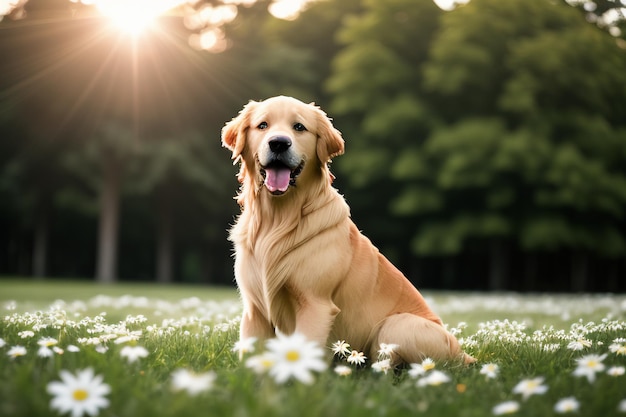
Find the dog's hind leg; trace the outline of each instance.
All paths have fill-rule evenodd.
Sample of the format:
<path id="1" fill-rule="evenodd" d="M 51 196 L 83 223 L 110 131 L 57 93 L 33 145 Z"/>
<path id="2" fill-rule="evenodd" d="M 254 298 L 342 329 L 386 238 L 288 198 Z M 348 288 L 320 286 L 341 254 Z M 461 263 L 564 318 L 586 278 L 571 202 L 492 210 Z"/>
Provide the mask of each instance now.
<path id="1" fill-rule="evenodd" d="M 381 324 L 377 335 L 371 348 L 370 357 L 375 359 L 381 343 L 394 344 L 398 346 L 394 351 L 392 361 L 395 365 L 403 363 L 420 363 L 427 357 L 437 361 L 462 361 L 467 364 L 474 362 L 474 358 L 464 353 L 455 337 L 447 331 L 439 324 L 416 315 L 405 313 L 388 316 Z"/>

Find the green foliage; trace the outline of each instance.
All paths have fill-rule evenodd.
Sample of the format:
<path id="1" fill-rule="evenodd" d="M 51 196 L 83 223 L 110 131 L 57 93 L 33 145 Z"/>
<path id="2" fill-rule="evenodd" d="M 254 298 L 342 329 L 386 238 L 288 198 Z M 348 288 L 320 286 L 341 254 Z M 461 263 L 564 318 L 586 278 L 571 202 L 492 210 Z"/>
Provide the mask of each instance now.
<path id="1" fill-rule="evenodd" d="M 624 120 L 620 109 L 626 101 L 626 56 L 610 35 L 587 23 L 580 13 L 567 5 L 542 0 L 522 1 L 476 0 L 443 15 L 424 7 L 434 23 L 420 30 L 396 24 L 391 10 L 402 2 L 367 4 L 363 15 L 348 21 L 340 39 L 347 45 L 335 60 L 335 72 L 327 85 L 335 96 L 333 111 L 358 122 L 353 146 L 338 166 L 356 192 L 365 187 L 383 183 L 398 190 L 385 210 L 408 221 L 399 227 L 412 229 L 412 253 L 423 255 L 453 255 L 465 252 L 469 242 L 488 242 L 503 238 L 526 251 L 582 250 L 611 257 L 626 253 L 623 229 L 626 185 Z M 423 52 L 398 54 L 399 50 Z"/>

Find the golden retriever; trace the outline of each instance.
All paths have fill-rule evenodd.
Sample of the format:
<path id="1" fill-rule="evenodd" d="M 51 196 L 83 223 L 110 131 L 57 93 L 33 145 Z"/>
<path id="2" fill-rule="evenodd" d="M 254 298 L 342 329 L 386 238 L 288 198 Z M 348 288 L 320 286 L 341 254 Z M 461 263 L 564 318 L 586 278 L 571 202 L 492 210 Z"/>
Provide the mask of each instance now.
<path id="1" fill-rule="evenodd" d="M 421 362 L 426 356 L 438 360 L 459 360 L 469 363 L 474 359 L 463 353 L 456 338 L 444 329 L 441 319 L 431 310 L 420 293 L 398 269 L 391 264 L 357 228 L 350 218 L 349 208 L 343 197 L 331 185 L 333 177 L 328 168 L 330 159 L 344 152 L 344 139 L 321 108 L 290 97 L 278 96 L 260 102 L 250 101 L 236 117 L 222 128 L 222 144 L 231 151 L 235 163 L 240 162 L 239 179 L 241 186 L 237 199 L 242 211 L 229 235 L 235 250 L 235 277 L 244 304 L 240 332 L 241 340 L 253 337 L 264 339 L 274 337 L 277 330 L 285 334 L 298 332 L 324 346 L 333 341 L 345 340 L 356 350 L 364 352 L 374 358 L 381 343 L 396 344 L 393 360 L 394 364 Z"/>

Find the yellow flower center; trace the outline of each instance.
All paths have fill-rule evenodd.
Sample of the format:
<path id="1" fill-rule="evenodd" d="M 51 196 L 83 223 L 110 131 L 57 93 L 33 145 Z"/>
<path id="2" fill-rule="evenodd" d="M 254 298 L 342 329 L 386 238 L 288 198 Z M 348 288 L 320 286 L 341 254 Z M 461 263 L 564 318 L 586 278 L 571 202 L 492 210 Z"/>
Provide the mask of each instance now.
<path id="1" fill-rule="evenodd" d="M 299 352 L 295 351 L 288 351 L 286 355 L 286 359 L 291 362 L 294 362 L 299 360 L 300 356 Z"/>
<path id="2" fill-rule="evenodd" d="M 77 401 L 83 401 L 87 399 L 89 395 L 87 391 L 86 390 L 78 389 L 73 391 L 73 399 Z"/>
<path id="3" fill-rule="evenodd" d="M 434 369 L 436 366 L 434 362 L 427 362 L 422 364 L 422 368 L 426 371 L 428 371 Z"/>
<path id="4" fill-rule="evenodd" d="M 597 361 L 591 360 L 587 363 L 587 365 L 589 368 L 593 368 L 597 367 L 598 363 Z"/>

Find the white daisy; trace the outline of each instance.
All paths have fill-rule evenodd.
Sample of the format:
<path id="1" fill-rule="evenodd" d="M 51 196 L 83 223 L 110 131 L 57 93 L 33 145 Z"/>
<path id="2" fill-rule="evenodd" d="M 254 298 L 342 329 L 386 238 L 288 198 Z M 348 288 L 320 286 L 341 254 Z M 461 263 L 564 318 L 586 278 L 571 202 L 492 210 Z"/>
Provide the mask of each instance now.
<path id="1" fill-rule="evenodd" d="M 245 339 L 237 341 L 234 345 L 232 349 L 233 352 L 237 352 L 241 355 L 248 353 L 254 352 L 257 339 L 256 337 L 250 337 Z"/>
<path id="2" fill-rule="evenodd" d="M 43 358 L 52 357 L 54 354 L 53 350 L 45 346 L 41 346 L 38 350 L 37 352 L 37 356 Z"/>
<path id="3" fill-rule="evenodd" d="M 417 378 L 420 376 L 425 374 L 426 372 L 422 366 L 421 364 L 413 363 L 410 364 L 411 369 L 408 372 L 409 376 L 413 378 Z"/>
<path id="4" fill-rule="evenodd" d="M 340 340 L 333 343 L 333 344 L 331 348 L 334 354 L 335 355 L 343 357 L 347 357 L 351 352 L 350 344 L 346 343 L 344 340 Z"/>
<path id="5" fill-rule="evenodd" d="M 359 352 L 355 350 L 352 350 L 350 354 L 346 359 L 348 363 L 356 365 L 360 365 L 364 364 L 367 358 L 364 354 L 363 352 Z"/>
<path id="6" fill-rule="evenodd" d="M 613 366 L 607 370 L 607 374 L 611 376 L 621 376 L 625 374 L 626 372 L 626 368 L 622 366 Z"/>
<path id="7" fill-rule="evenodd" d="M 385 374 L 391 369 L 390 359 L 383 359 L 372 364 L 372 369 L 376 372 L 381 372 Z"/>
<path id="8" fill-rule="evenodd" d="M 506 401 L 508 402 L 504 402 L 497 405 L 491 410 L 494 415 L 498 415 L 511 414 L 518 412 L 520 407 L 518 402 L 514 401 Z"/>
<path id="9" fill-rule="evenodd" d="M 50 347 L 54 346 L 58 344 L 58 342 L 56 339 L 49 337 L 44 337 L 37 342 L 38 345 L 42 347 Z"/>
<path id="10" fill-rule="evenodd" d="M 379 348 L 378 353 L 379 359 L 381 359 L 390 358 L 394 352 L 399 346 L 400 345 L 394 344 L 380 343 L 380 350 Z"/>
<path id="11" fill-rule="evenodd" d="M 172 374 L 172 389 L 175 391 L 185 391 L 190 395 L 194 396 L 206 391 L 210 390 L 213 386 L 216 376 L 215 372 L 196 373 L 187 369 L 177 369 Z"/>
<path id="12" fill-rule="evenodd" d="M 8 350 L 7 355 L 14 359 L 18 357 L 26 355 L 27 351 L 25 347 L 18 345 L 12 347 Z"/>
<path id="13" fill-rule="evenodd" d="M 591 346 L 592 342 L 589 340 L 582 337 L 578 339 L 569 343 L 567 347 L 568 349 L 576 351 L 582 350 Z"/>
<path id="14" fill-rule="evenodd" d="M 60 375 L 61 381 L 53 381 L 47 384 L 47 392 L 53 397 L 50 403 L 50 408 L 56 410 L 62 414 L 70 412 L 72 417 L 79 417 L 85 414 L 92 416 L 98 415 L 99 410 L 108 407 L 109 401 L 105 396 L 110 393 L 110 386 L 103 382 L 102 376 L 98 375 L 94 375 L 93 369 L 89 368 L 77 371 L 75 375 L 66 370 L 61 370 Z"/>
<path id="15" fill-rule="evenodd" d="M 5 340 L 1 338 L 0 339 L 0 348 L 4 347 L 6 344 Z"/>
<path id="16" fill-rule="evenodd" d="M 270 368 L 269 373 L 277 383 L 284 383 L 292 377 L 306 384 L 313 383 L 313 378 L 311 371 L 315 371 L 320 372 L 326 370 L 327 364 L 323 359 L 324 353 L 323 349 L 314 341 L 308 341 L 304 335 L 296 333 L 288 336 L 278 333 L 276 338 L 267 341 L 267 347 L 269 352 L 273 357 L 275 361 L 274 365 Z"/>
<path id="17" fill-rule="evenodd" d="M 517 394 L 521 394 L 524 400 L 528 399 L 531 395 L 538 394 L 544 394 L 548 390 L 548 386 L 542 385 L 545 379 L 542 377 L 538 377 L 533 379 L 525 379 L 518 383 L 513 389 L 513 393 Z"/>
<path id="18" fill-rule="evenodd" d="M 623 343 L 625 342 L 618 342 L 614 341 L 609 347 L 609 350 L 617 355 L 626 355 L 626 344 Z M 615 339 L 618 340 L 620 339 Z"/>
<path id="19" fill-rule="evenodd" d="M 591 354 L 582 357 L 576 360 L 578 365 L 577 369 L 573 373 L 573 375 L 578 376 L 585 376 L 591 384 L 595 381 L 596 373 L 601 372 L 605 370 L 605 365 L 601 362 L 606 358 L 607 354 L 599 355 L 595 354 Z"/>
<path id="20" fill-rule="evenodd" d="M 349 367 L 344 365 L 339 365 L 334 368 L 334 372 L 339 375 L 342 376 L 347 376 L 351 374 L 352 372 L 352 368 Z"/>
<path id="21" fill-rule="evenodd" d="M 80 351 L 80 350 L 77 346 L 73 345 L 68 345 L 66 349 L 67 349 L 68 353 L 69 352 L 75 353 Z"/>
<path id="22" fill-rule="evenodd" d="M 430 358 L 426 357 L 422 362 L 421 365 L 425 372 L 433 369 L 436 367 L 436 364 L 434 360 Z"/>
<path id="23" fill-rule="evenodd" d="M 580 407 L 580 403 L 573 397 L 568 397 L 560 400 L 555 404 L 554 411 L 561 414 L 572 412 L 577 412 Z"/>
<path id="24" fill-rule="evenodd" d="M 499 366 L 496 364 L 492 363 L 488 363 L 488 364 L 483 365 L 479 373 L 485 375 L 488 379 L 496 378 L 498 373 L 499 373 Z"/>
<path id="25" fill-rule="evenodd" d="M 260 374 L 267 372 L 273 366 L 275 362 L 275 358 L 269 353 L 265 352 L 265 353 L 257 355 L 250 357 L 246 360 L 246 367 L 251 368 L 255 373 Z"/>
<path id="26" fill-rule="evenodd" d="M 433 386 L 437 386 L 450 381 L 451 380 L 449 376 L 443 372 L 436 370 L 431 371 L 428 375 L 418 380 L 417 386 L 424 386 L 428 385 Z"/>
<path id="27" fill-rule="evenodd" d="M 120 350 L 120 355 L 124 358 L 126 358 L 129 363 L 135 362 L 141 358 L 146 358 L 149 354 L 148 350 L 141 346 L 125 346 Z"/>

